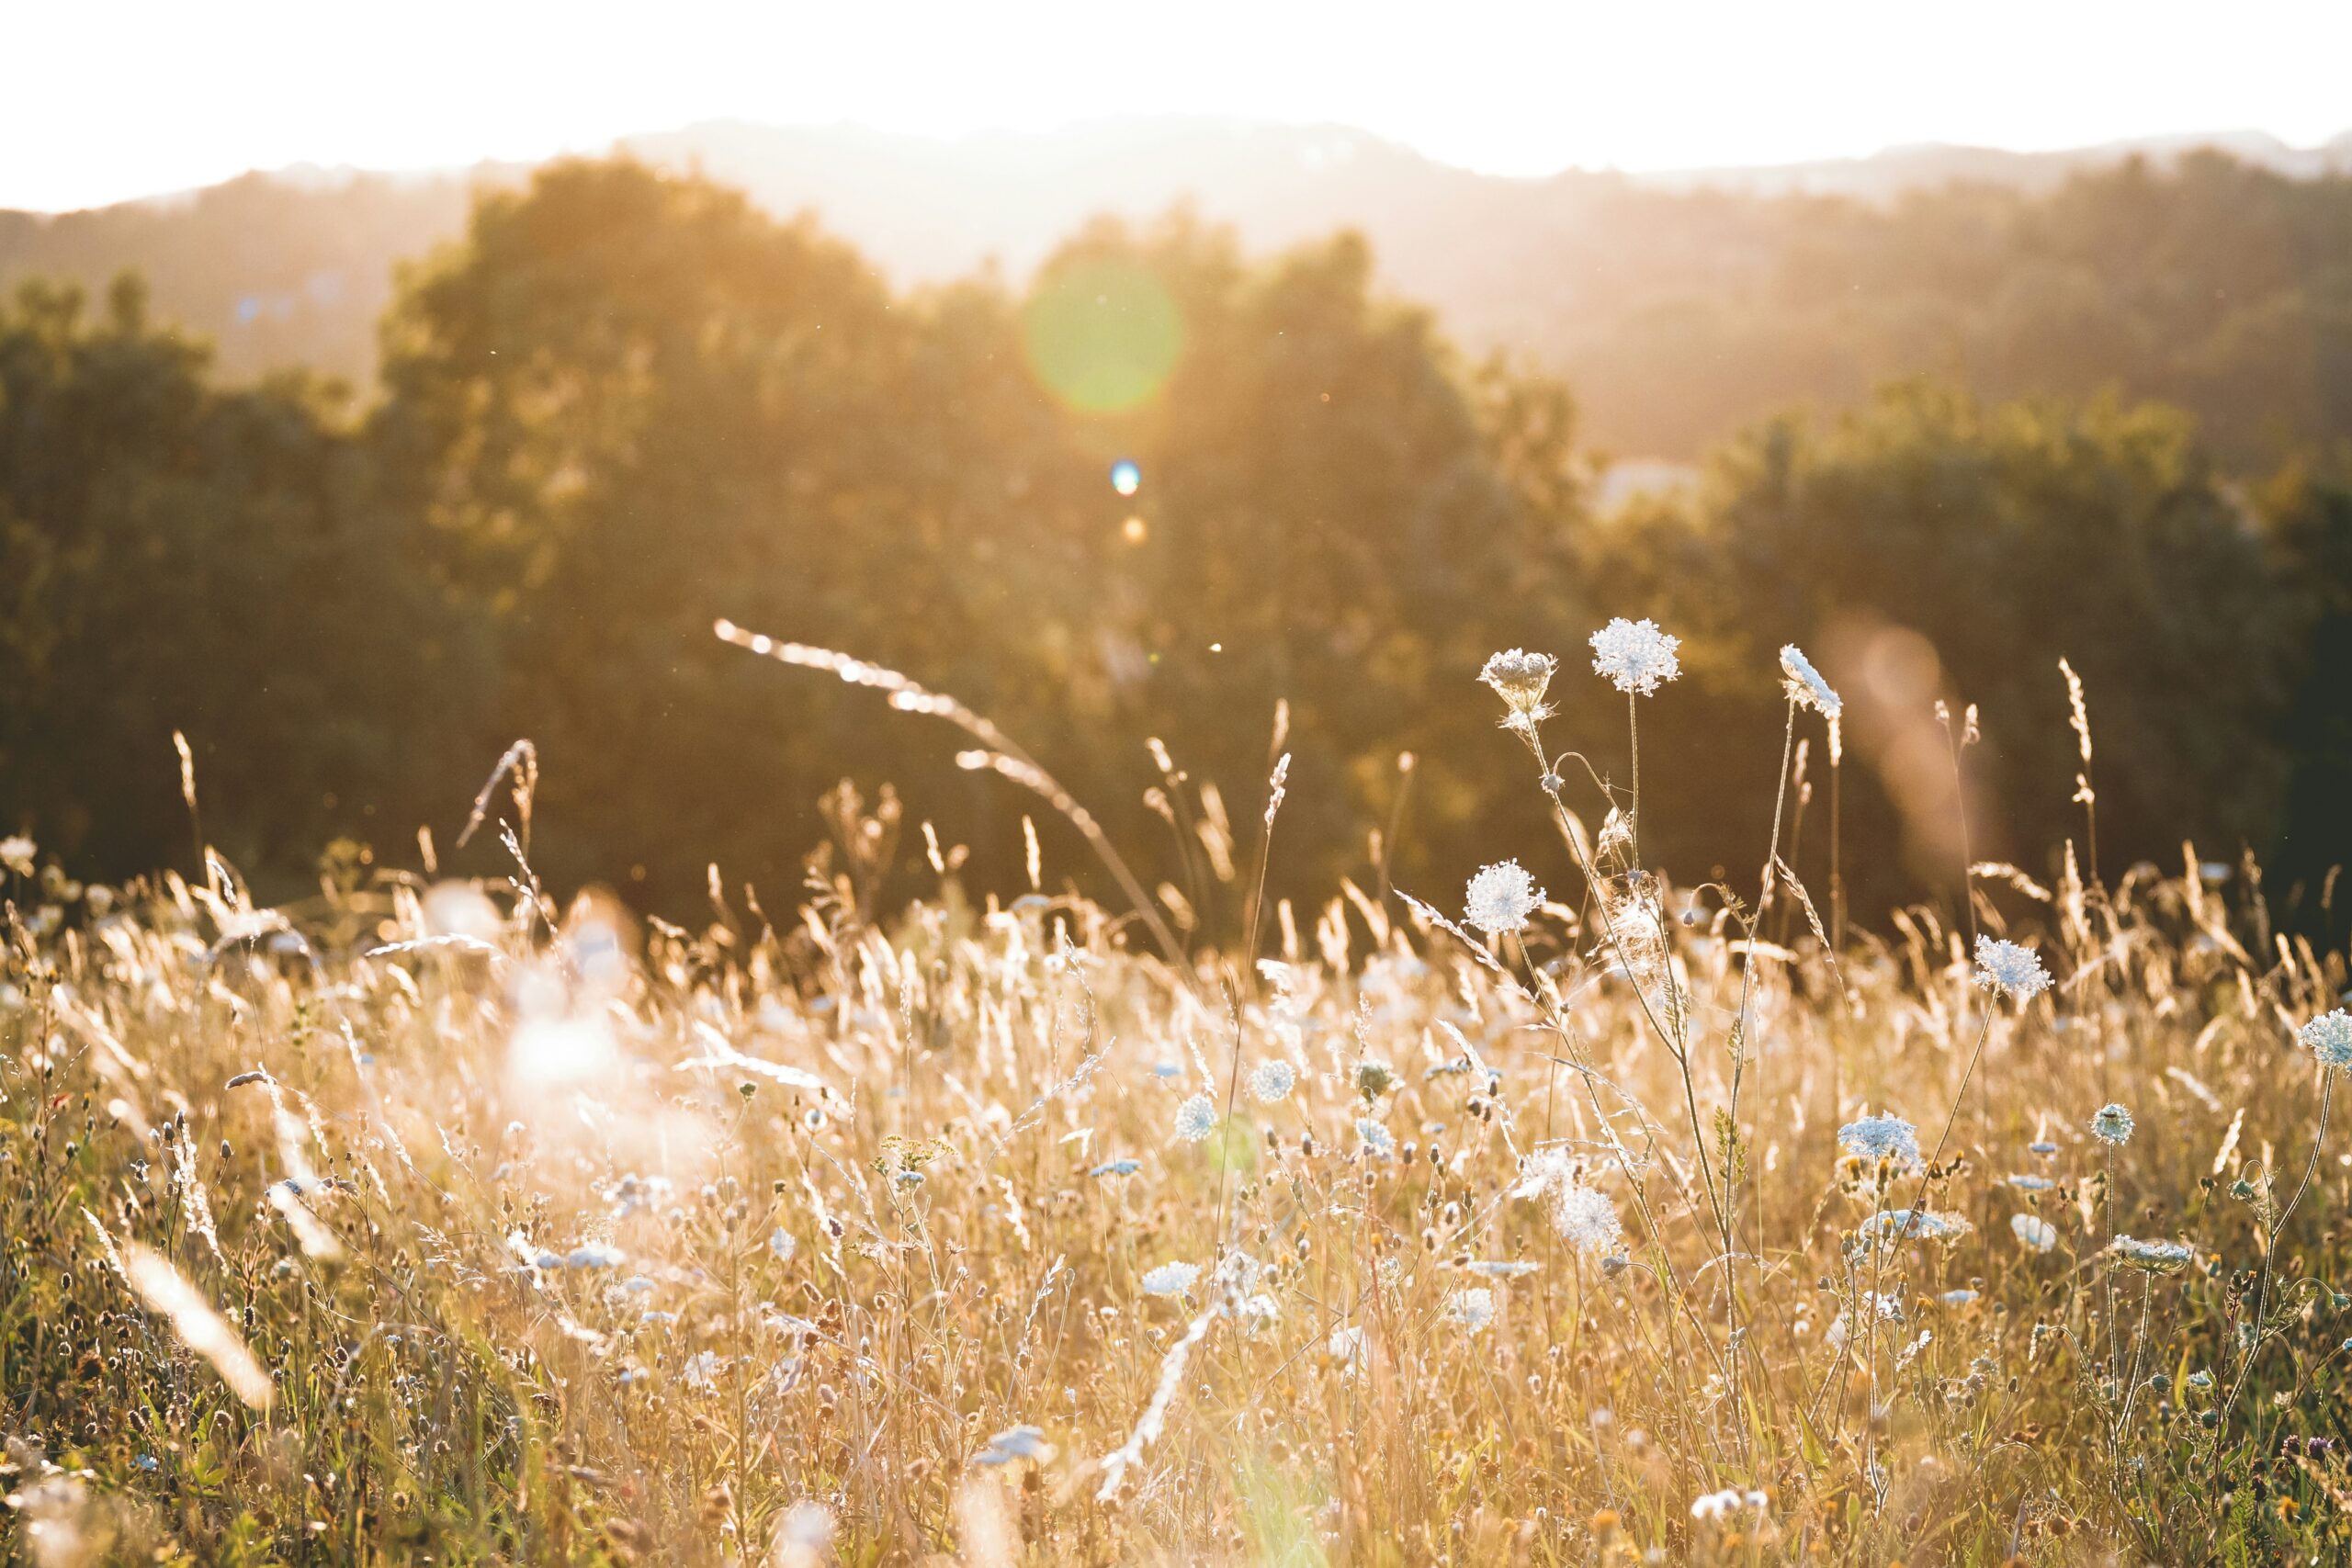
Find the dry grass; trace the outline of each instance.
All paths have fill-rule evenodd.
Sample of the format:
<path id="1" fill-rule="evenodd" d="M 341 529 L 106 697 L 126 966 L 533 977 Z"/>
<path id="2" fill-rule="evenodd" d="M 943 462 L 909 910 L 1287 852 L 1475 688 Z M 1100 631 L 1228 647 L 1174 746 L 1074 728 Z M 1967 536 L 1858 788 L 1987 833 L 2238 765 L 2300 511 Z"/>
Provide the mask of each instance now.
<path id="1" fill-rule="evenodd" d="M 1499 846 L 1571 894 L 1490 949 L 1359 891 L 1265 917 L 1269 962 L 1166 960 L 1135 923 L 1069 897 L 977 908 L 943 873 L 935 897 L 874 923 L 858 880 L 897 826 L 842 801 L 847 872 L 820 869 L 789 917 L 719 883 L 704 928 L 636 927 L 594 897 L 560 916 L 527 872 L 486 887 L 344 863 L 313 900 L 257 911 L 228 869 L 108 893 L 20 876 L 0 1020 L 0 1360 L 15 1550 L 32 1561 L 1265 1562 L 2337 1561 L 2346 1550 L 2344 1157 L 2312 1158 L 2324 1089 L 2294 1028 L 2336 1003 L 2346 963 L 2273 934 L 2245 875 L 1980 883 L 1978 919 L 2031 936 L 2058 984 L 2022 1006 L 1973 985 L 1961 930 L 1921 908 L 1828 958 L 1819 911 L 1785 879 L 1751 931 L 1729 895 L 1633 878 L 1630 842 Z M 1917 1122 L 1928 1172 L 1843 1152 L 1840 1124 L 1887 1109 Z M 2118 1232 L 2195 1247 L 2178 1273 L 2132 1270 L 2108 1246 Z M 1942 1241 L 1864 1220 L 1917 1204 L 1969 1228 Z M 2139 1122 L 2120 1149 L 2086 1131 L 2110 1100 Z M 1280 1059 L 1296 1086 L 1267 1103 L 1251 1079 Z M 1180 1137 L 1180 1106 L 1207 1097 L 1207 1136 Z M 1200 1271 L 1170 1295 L 1142 1282 L 1170 1262 Z M 2050 1251 L 2022 1244 L 2016 1215 L 2052 1228 Z M 1216 856 L 1229 897 L 1257 872 Z"/>

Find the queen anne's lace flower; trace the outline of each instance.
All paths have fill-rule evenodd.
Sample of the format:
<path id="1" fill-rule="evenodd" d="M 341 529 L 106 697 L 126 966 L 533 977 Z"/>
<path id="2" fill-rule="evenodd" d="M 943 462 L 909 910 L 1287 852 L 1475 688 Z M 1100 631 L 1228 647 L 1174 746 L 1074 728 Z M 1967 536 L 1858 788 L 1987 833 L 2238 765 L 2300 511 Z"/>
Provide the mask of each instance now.
<path id="1" fill-rule="evenodd" d="M 1387 1158 L 1394 1155 L 1396 1147 L 1394 1136 L 1384 1124 L 1369 1117 L 1356 1119 L 1355 1127 L 1364 1149 L 1375 1157 Z"/>
<path id="2" fill-rule="evenodd" d="M 2057 1243 L 2058 1234 L 2054 1226 L 2048 1222 L 2031 1214 L 2018 1213 L 2011 1216 L 2010 1224 L 2013 1234 L 2020 1244 L 2034 1252 L 2044 1253 L 2051 1251 Z"/>
<path id="3" fill-rule="evenodd" d="M 1693 1500 L 1690 1510 L 1693 1519 L 1704 1522 L 1717 1521 L 1733 1517 L 1744 1511 L 1764 1512 L 1769 1506 L 1770 1499 L 1764 1492 L 1757 1490 L 1743 1492 L 1736 1488 L 1727 1489 L 1704 1495 Z"/>
<path id="4" fill-rule="evenodd" d="M 1515 649 L 1491 656 L 1478 676 L 1502 697 L 1514 718 L 1522 722 L 1548 716 L 1543 702 L 1548 684 L 1556 669 L 1556 660 L 1550 656 Z"/>
<path id="5" fill-rule="evenodd" d="M 1175 1115 L 1172 1129 L 1175 1136 L 1184 1142 L 1196 1144 L 1205 1141 L 1215 1131 L 1217 1119 L 1216 1107 L 1205 1093 L 1193 1095 L 1180 1105 Z"/>
<path id="6" fill-rule="evenodd" d="M 1544 892 L 1533 883 L 1532 876 L 1513 860 L 1483 867 L 1467 884 L 1465 905 L 1467 923 L 1491 935 L 1522 931 L 1543 900 Z"/>
<path id="7" fill-rule="evenodd" d="M 1484 1287 L 1471 1287 L 1453 1292 L 1447 1303 L 1445 1314 L 1467 1333 L 1476 1334 L 1484 1330 L 1492 1323 L 1494 1308 L 1491 1292 Z"/>
<path id="8" fill-rule="evenodd" d="M 1842 700 L 1797 646 L 1790 643 L 1781 649 L 1780 658 L 1787 695 L 1800 705 L 1813 708 L 1833 721 L 1842 716 Z"/>
<path id="9" fill-rule="evenodd" d="M 1680 672 L 1678 657 L 1679 638 L 1661 631 L 1651 619 L 1633 622 L 1619 617 L 1589 639 L 1594 651 L 1593 670 L 1628 694 L 1651 694 L 1663 683 L 1675 680 Z"/>
<path id="10" fill-rule="evenodd" d="M 1979 986 L 2021 1001 L 2029 1001 L 2049 987 L 2052 980 L 2038 956 L 2030 949 L 2007 941 L 1981 937 L 1977 938 L 1975 980 Z"/>
<path id="11" fill-rule="evenodd" d="M 1147 1294 L 1160 1296 L 1182 1294 L 1189 1289 L 1200 1272 L 1200 1265 L 1182 1262 L 1172 1262 L 1159 1265 L 1146 1272 L 1141 1279 L 1141 1287 Z"/>
<path id="12" fill-rule="evenodd" d="M 1915 1170 L 1922 1164 L 1916 1126 L 1900 1117 L 1889 1112 L 1860 1119 L 1838 1129 L 1838 1143 L 1849 1153 L 1868 1162 L 1890 1161 L 1901 1169 Z"/>
<path id="13" fill-rule="evenodd" d="M 2180 1271 L 2194 1258 L 2193 1249 L 2183 1243 L 2142 1240 L 2120 1234 L 2111 1241 L 2109 1249 L 2123 1265 L 2146 1272 L 2169 1274 Z"/>
<path id="14" fill-rule="evenodd" d="M 2301 1043 L 2313 1052 L 2323 1065 L 2332 1068 L 2352 1068 L 2352 1013 L 2339 1009 L 2313 1019 L 2302 1025 L 2297 1033 Z"/>
<path id="15" fill-rule="evenodd" d="M 1296 1072 L 1293 1064 L 1285 1059 L 1274 1056 L 1261 1064 L 1251 1074 L 1250 1085 L 1253 1095 L 1261 1103 L 1280 1102 L 1291 1094 L 1296 1083 Z"/>
<path id="16" fill-rule="evenodd" d="M 2128 1142 L 2134 1130 L 2135 1123 L 2129 1111 L 2120 1103 L 2109 1103 L 2095 1113 L 2089 1124 L 2092 1134 L 2104 1143 L 2119 1146 Z"/>

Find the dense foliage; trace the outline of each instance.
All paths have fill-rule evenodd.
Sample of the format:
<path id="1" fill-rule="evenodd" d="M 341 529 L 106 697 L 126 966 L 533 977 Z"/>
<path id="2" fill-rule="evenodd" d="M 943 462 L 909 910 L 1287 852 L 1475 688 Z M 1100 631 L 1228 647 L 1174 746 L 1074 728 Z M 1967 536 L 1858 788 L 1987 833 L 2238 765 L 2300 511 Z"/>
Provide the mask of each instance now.
<path id="1" fill-rule="evenodd" d="M 1001 780 L 956 769 L 957 737 L 715 642 L 715 618 L 887 663 L 985 712 L 1059 777 L 1137 862 L 1178 924 L 1228 928 L 1240 904 L 1172 812 L 1150 738 L 1246 818 L 1281 741 L 1304 788 L 1272 878 L 1278 890 L 1464 874 L 1485 835 L 1538 819 L 1473 760 L 1490 716 L 1447 695 L 1495 645 L 1571 647 L 1607 614 L 1651 615 L 1689 639 L 1690 679 L 1649 717 L 1666 740 L 1736 736 L 1727 768 L 1770 769 L 1779 713 L 1764 652 L 1801 639 L 1859 696 L 1838 786 L 1845 887 L 1871 907 L 1957 880 L 1942 804 L 1953 785 L 1918 715 L 1938 697 L 1983 708 L 1989 742 L 1970 780 L 1983 853 L 2045 863 L 2074 819 L 2062 656 L 2083 676 L 2098 737 L 2103 853 L 2177 862 L 2180 839 L 2274 851 L 2278 874 L 2312 886 L 2341 846 L 2347 705 L 2327 659 L 2345 638 L 2352 511 L 2326 448 L 2248 484 L 2208 457 L 2184 415 L 2113 400 L 1996 404 L 1913 383 L 1827 423 L 1774 420 L 1721 447 L 1699 488 L 1598 517 L 1568 392 L 1514 362 L 1468 363 L 1425 312 L 1380 299 L 1365 244 L 1346 235 L 1257 263 L 1194 220 L 1086 228 L 1018 295 L 993 276 L 900 293 L 808 220 L 780 223 L 726 188 L 622 163 L 569 163 L 480 204 L 465 240 L 411 274 L 385 326 L 382 391 L 359 416 L 298 378 L 223 389 L 190 340 L 147 323 L 130 287 L 94 321 L 65 289 L 31 287 L 0 320 L 0 515 L 13 608 L 0 634 L 3 811 L 90 874 L 122 875 L 175 857 L 173 731 L 186 732 L 206 770 L 205 831 L 266 882 L 295 876 L 331 833 L 398 843 L 427 822 L 446 839 L 497 750 L 527 735 L 544 763 L 545 869 L 560 885 L 602 878 L 654 909 L 699 899 L 714 855 L 731 877 L 786 885 L 821 827 L 817 797 L 845 773 L 871 798 L 888 781 L 992 888 L 1022 883 L 1021 813 L 1050 814 Z M 1653 844 L 1686 875 L 1747 861 L 1761 844 L 1760 781 L 1686 776 Z M 2219 183 L 2308 229 L 2327 194 L 2194 160 L 2175 183 L 2076 187 L 2041 220 L 2057 235 Z M 1590 682 L 1564 695 L 1566 733 L 1602 773 L 1626 782 L 1620 717 Z"/>

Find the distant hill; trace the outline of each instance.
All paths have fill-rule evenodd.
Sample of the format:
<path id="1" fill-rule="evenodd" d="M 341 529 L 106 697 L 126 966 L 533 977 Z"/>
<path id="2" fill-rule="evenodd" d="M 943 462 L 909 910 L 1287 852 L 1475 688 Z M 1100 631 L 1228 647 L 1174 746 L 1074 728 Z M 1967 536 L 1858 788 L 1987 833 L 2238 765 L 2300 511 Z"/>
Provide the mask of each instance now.
<path id="1" fill-rule="evenodd" d="M 992 264 L 1016 283 L 1089 215 L 1148 217 L 1186 202 L 1264 250 L 1353 226 L 1373 240 L 1387 288 L 1436 309 L 1452 335 L 1473 350 L 1510 349 L 1568 377 L 1600 442 L 1628 453 L 1683 459 L 1728 427 L 1794 402 L 1844 403 L 1888 375 L 1927 370 L 1958 374 L 1995 392 L 2087 389 L 2109 381 L 2190 402 L 2255 388 L 2264 409 L 2221 408 L 2223 437 L 2253 446 L 2352 429 L 2352 393 L 2334 385 L 2335 347 L 2310 342 L 2346 330 L 2343 236 L 2352 231 L 2352 134 L 2307 151 L 2252 134 L 2174 139 L 2046 154 L 1916 146 L 1861 159 L 1643 176 L 1575 171 L 1535 180 L 1481 175 L 1349 129 L 1150 118 L 943 141 L 842 127 L 777 128 L 721 121 L 626 140 L 624 148 L 662 166 L 700 169 L 779 212 L 811 210 L 901 286 L 945 279 Z M 308 170 L 251 175 L 193 193 L 56 217 L 0 212 L 0 289 L 36 273 L 98 285 L 126 266 L 147 275 L 156 311 L 213 337 L 228 376 L 304 363 L 365 385 L 396 266 L 459 232 L 474 189 L 522 180 L 525 168 L 490 165 L 460 173 L 398 175 Z M 2284 365 L 2289 386 L 2262 389 L 2256 380 Z"/>

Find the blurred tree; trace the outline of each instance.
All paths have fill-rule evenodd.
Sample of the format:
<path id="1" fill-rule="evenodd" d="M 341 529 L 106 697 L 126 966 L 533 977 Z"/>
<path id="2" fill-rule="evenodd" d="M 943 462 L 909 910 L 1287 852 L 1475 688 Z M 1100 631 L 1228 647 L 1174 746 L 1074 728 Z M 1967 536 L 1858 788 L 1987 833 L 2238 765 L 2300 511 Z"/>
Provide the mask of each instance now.
<path id="1" fill-rule="evenodd" d="M 335 393 L 295 376 L 226 394 L 205 386 L 203 348 L 145 324 L 142 288 L 128 277 L 114 286 L 103 321 L 85 322 L 78 292 L 28 284 L 0 319 L 0 774 L 10 782 L 5 811 L 89 874 L 120 875 L 166 863 L 195 870 L 171 736 L 182 728 L 196 750 L 207 836 L 250 873 L 285 878 L 307 866 L 331 836 L 370 825 L 405 840 L 454 731 L 462 732 L 482 652 L 465 622 L 444 604 L 414 530 L 375 495 L 365 454 L 335 423 Z"/>

